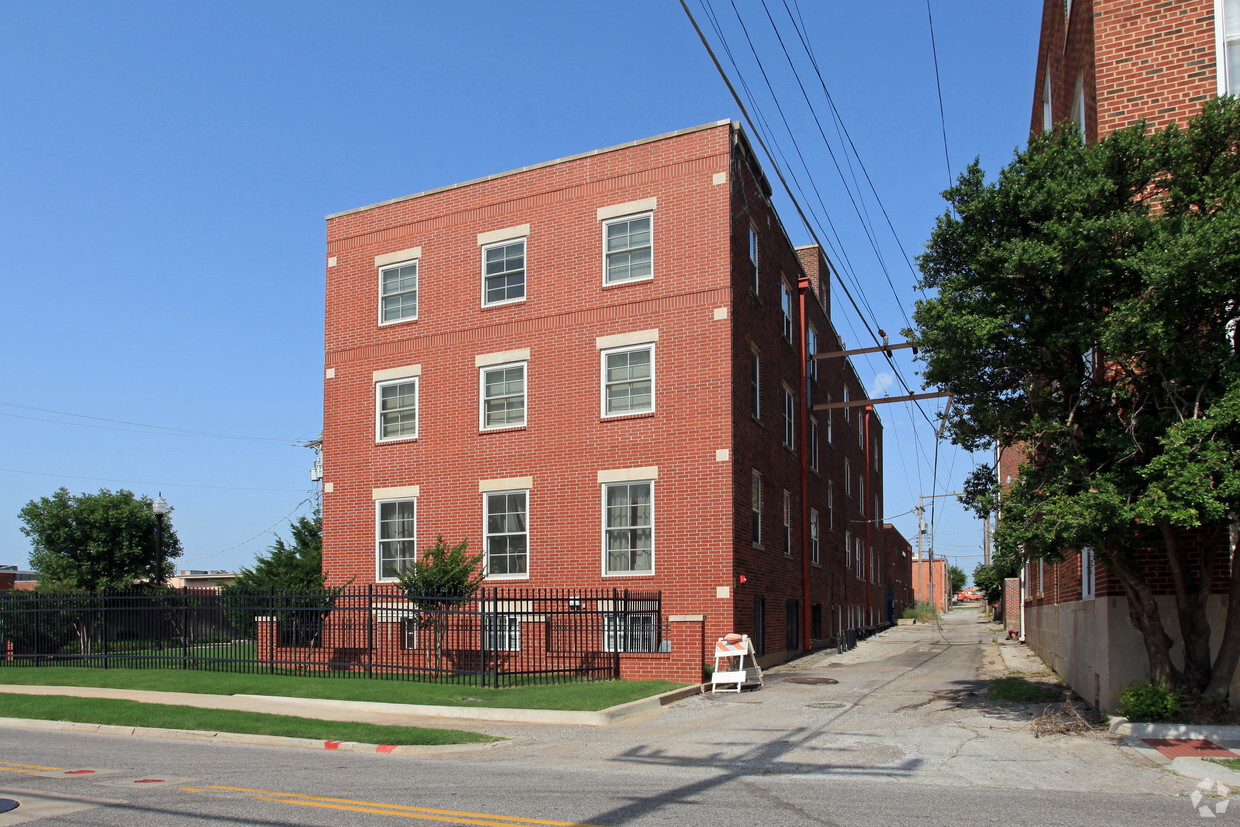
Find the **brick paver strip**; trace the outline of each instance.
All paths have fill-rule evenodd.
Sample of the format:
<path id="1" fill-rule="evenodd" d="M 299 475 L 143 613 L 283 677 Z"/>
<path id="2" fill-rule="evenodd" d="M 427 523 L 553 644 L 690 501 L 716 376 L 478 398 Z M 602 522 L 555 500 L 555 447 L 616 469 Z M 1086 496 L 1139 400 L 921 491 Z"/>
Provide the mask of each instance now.
<path id="1" fill-rule="evenodd" d="M 1187 757 L 1236 758 L 1240 756 L 1233 752 L 1205 739 L 1142 739 L 1145 743 L 1156 749 L 1168 758 Z"/>

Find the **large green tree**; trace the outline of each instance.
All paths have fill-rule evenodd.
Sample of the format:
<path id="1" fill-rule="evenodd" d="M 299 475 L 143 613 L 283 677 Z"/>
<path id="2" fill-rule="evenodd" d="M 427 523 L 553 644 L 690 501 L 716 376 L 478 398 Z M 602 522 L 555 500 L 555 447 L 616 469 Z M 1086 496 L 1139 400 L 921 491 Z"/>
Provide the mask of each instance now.
<path id="1" fill-rule="evenodd" d="M 238 594 L 256 594 L 272 590 L 294 592 L 320 591 L 325 588 L 325 575 L 322 569 L 322 515 L 316 510 L 312 517 L 300 516 L 289 524 L 290 542 L 286 543 L 278 534 L 266 553 L 259 555 L 253 568 L 243 568 L 227 591 Z"/>
<path id="2" fill-rule="evenodd" d="M 975 162 L 945 194 L 952 208 L 940 218 L 919 264 L 928 298 L 919 302 L 914 319 L 926 382 L 956 394 L 949 421 L 954 441 L 971 450 L 999 444 L 1023 452 L 1027 462 L 1002 499 L 996 539 L 1002 555 L 1053 558 L 1090 544 L 1102 564 L 1116 575 L 1128 599 L 1130 619 L 1143 636 L 1151 677 L 1197 693 L 1226 693 L 1240 656 L 1240 562 L 1229 536 L 1240 508 L 1240 109 L 1231 98 L 1210 101 L 1188 127 L 1152 132 L 1142 123 L 1086 145 L 1071 125 L 1034 137 L 992 183 Z M 1150 576 L 1154 570 L 1169 573 L 1183 649 L 1180 665 L 1171 659 L 1172 642 Z M 1228 570 L 1231 575 L 1227 614 L 1218 653 L 1212 658 L 1206 599 Z"/>
<path id="3" fill-rule="evenodd" d="M 39 588 L 75 588 L 80 589 L 129 588 L 142 579 L 159 583 L 174 571 L 172 560 L 182 553 L 181 545 L 172 524 L 171 509 L 163 518 L 162 546 L 163 572 L 157 572 L 156 519 L 149 496 L 138 497 L 131 491 L 102 489 L 97 493 L 72 494 L 64 487 L 51 496 L 30 501 L 18 514 L 24 525 L 20 528 L 32 541 L 31 564 L 38 573 Z"/>

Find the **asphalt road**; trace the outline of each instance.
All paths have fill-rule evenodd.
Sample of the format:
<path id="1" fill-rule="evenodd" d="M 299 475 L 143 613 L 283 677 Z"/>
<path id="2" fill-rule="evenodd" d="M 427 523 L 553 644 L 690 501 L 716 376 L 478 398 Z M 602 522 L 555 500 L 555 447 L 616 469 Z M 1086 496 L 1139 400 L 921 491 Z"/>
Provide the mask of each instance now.
<path id="1" fill-rule="evenodd" d="M 456 750 L 429 748 L 420 756 L 325 752 L 0 728 L 0 795 L 22 805 L 0 816 L 0 826 L 29 822 L 45 825 L 378 825 L 428 821 L 451 824 L 515 825 L 580 824 L 615 825 L 1165 824 L 1200 823 L 1189 797 L 1195 782 L 1152 767 L 1105 735 L 1033 737 L 1028 708 L 985 701 L 978 675 L 994 667 L 997 648 L 973 611 L 955 611 L 941 625 L 898 627 L 840 656 L 814 655 L 768 675 L 764 689 L 739 695 L 698 696 L 664 711 L 656 720 L 604 728 L 489 724 L 473 727 L 511 738 L 504 745 Z M 789 678 L 831 678 L 838 683 L 790 683 Z M 1240 818 L 1240 807 L 1215 819 Z"/>

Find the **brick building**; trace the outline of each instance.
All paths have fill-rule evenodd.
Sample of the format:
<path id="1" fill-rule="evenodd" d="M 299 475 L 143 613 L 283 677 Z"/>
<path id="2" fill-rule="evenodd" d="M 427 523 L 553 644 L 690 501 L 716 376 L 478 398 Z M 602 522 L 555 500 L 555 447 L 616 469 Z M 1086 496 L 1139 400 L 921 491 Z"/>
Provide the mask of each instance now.
<path id="1" fill-rule="evenodd" d="M 931 602 L 940 614 L 948 611 L 952 594 L 950 576 L 947 559 L 942 557 L 919 557 L 912 560 L 912 579 L 915 602 Z"/>
<path id="2" fill-rule="evenodd" d="M 841 347 L 829 315 L 830 264 L 817 247 L 793 247 L 770 202 L 769 184 L 739 126 L 727 120 L 587 153 L 328 216 L 323 458 L 324 565 L 330 584 L 386 582 L 439 535 L 485 552 L 487 583 L 531 588 L 632 588 L 663 593 L 663 618 L 674 639 L 701 639 L 699 647 L 732 630 L 750 635 L 768 662 L 832 640 L 843 629 L 871 627 L 885 621 L 879 528 L 866 529 L 882 514 L 882 428 L 877 415 L 856 409 L 812 411 L 811 405 L 866 397 L 847 358 L 806 358 Z M 675 624 L 690 624 L 691 635 L 675 635 Z"/>
<path id="3" fill-rule="evenodd" d="M 1042 130 L 1068 119 L 1079 123 L 1087 140 L 1093 140 L 1145 118 L 1152 130 L 1187 122 L 1209 97 L 1240 90 L 1240 65 L 1228 65 L 1227 53 L 1240 45 L 1240 0 L 1127 0 L 1045 0 L 1031 117 L 1031 131 Z M 1092 548 L 1065 553 L 1063 562 L 1031 561 L 1021 570 L 1022 613 L 1007 605 L 1009 629 L 1023 622 L 1022 637 L 1083 697 L 1104 709 L 1114 709 L 1121 688 L 1149 674 L 1142 638 L 1128 618 L 1128 601 L 1114 575 L 1095 565 Z M 1149 579 L 1160 596 L 1168 634 L 1179 636 L 1170 578 L 1157 572 L 1158 558 L 1151 554 L 1146 563 L 1155 568 Z M 1007 450 L 1000 456 L 1000 483 L 1019 473 L 1020 450 Z M 1215 580 L 1221 593 L 1212 599 L 1212 620 L 1217 629 L 1225 612 L 1226 574 Z M 1222 634 L 1213 634 L 1212 642 L 1216 650 Z M 1172 646 L 1172 656 L 1177 659 L 1179 646 Z M 1233 697 L 1240 685 L 1233 679 Z"/>

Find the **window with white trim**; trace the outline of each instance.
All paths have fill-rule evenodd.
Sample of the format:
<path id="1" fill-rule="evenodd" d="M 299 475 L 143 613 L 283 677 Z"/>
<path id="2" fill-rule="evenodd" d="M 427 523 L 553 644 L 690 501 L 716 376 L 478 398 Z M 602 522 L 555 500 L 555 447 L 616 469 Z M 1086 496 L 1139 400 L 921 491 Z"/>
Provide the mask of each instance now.
<path id="1" fill-rule="evenodd" d="M 819 470 L 819 427 L 818 422 L 815 417 L 810 417 L 809 422 L 808 435 L 809 443 L 808 447 L 809 455 L 809 465 L 811 469 L 816 472 Z"/>
<path id="2" fill-rule="evenodd" d="M 834 526 L 834 487 L 832 482 L 828 482 L 827 497 L 827 526 L 828 530 L 833 530 Z"/>
<path id="3" fill-rule="evenodd" d="M 751 532 L 752 544 L 756 546 L 761 545 L 762 478 L 758 471 L 754 470 L 751 474 Z"/>
<path id="4" fill-rule="evenodd" d="M 416 558 L 416 498 L 376 501 L 377 541 L 377 581 L 392 581 L 407 570 Z"/>
<path id="5" fill-rule="evenodd" d="M 795 444 L 795 405 L 793 393 L 785 384 L 781 389 L 781 397 L 783 412 L 783 446 L 793 448 Z"/>
<path id="6" fill-rule="evenodd" d="M 749 281 L 751 289 L 754 294 L 758 294 L 760 285 L 758 264 L 759 258 L 758 238 L 756 229 L 750 224 L 748 239 L 749 273 Z"/>
<path id="7" fill-rule="evenodd" d="M 624 652 L 647 653 L 657 651 L 657 627 L 656 616 L 652 613 L 612 613 L 604 616 L 603 637 L 603 652 Z"/>
<path id="8" fill-rule="evenodd" d="M 603 485 L 604 510 L 604 570 L 607 575 L 653 574 L 653 529 L 654 523 L 653 480 L 631 482 L 609 483 Z"/>
<path id="9" fill-rule="evenodd" d="M 480 368 L 480 427 L 484 430 L 524 426 L 526 422 L 526 362 L 519 362 Z"/>
<path id="10" fill-rule="evenodd" d="M 844 545 L 845 553 L 845 569 L 848 570 L 852 568 L 852 561 L 853 543 L 851 533 L 845 531 L 845 541 Z"/>
<path id="11" fill-rule="evenodd" d="M 1217 47 L 1216 63 L 1218 67 L 1218 95 L 1227 94 L 1240 97 L 1240 0 L 1215 0 L 1216 43 Z"/>
<path id="12" fill-rule="evenodd" d="M 858 482 L 858 507 L 860 512 L 863 517 L 866 516 L 865 487 L 865 481 L 863 476 L 859 475 Z"/>
<path id="13" fill-rule="evenodd" d="M 811 564 L 820 564 L 820 544 L 819 521 L 819 511 L 811 509 L 809 517 Z"/>
<path id="14" fill-rule="evenodd" d="M 1050 131 L 1053 127 L 1053 115 L 1051 91 L 1051 76 L 1049 62 L 1044 71 L 1043 108 L 1043 127 L 1044 131 Z"/>
<path id="15" fill-rule="evenodd" d="M 634 347 L 620 348 L 602 351 L 602 403 L 604 416 L 617 416 L 652 412 L 654 408 L 654 364 L 655 352 L 653 343 Z"/>
<path id="16" fill-rule="evenodd" d="M 784 491 L 782 500 L 783 506 L 783 549 L 785 556 L 791 556 L 792 552 L 792 539 L 791 535 L 792 515 L 792 501 L 789 492 Z"/>
<path id="17" fill-rule="evenodd" d="M 484 616 L 484 647 L 490 651 L 520 651 L 519 631 L 520 627 L 520 616 L 515 614 L 489 614 Z"/>
<path id="18" fill-rule="evenodd" d="M 604 222 L 604 233 L 605 261 L 604 284 L 613 284 L 652 278 L 652 213 L 626 217 Z"/>
<path id="19" fill-rule="evenodd" d="M 852 489 L 851 484 L 851 465 L 850 461 L 846 459 L 844 462 L 844 492 L 846 496 L 851 496 Z"/>
<path id="20" fill-rule="evenodd" d="M 512 490 L 484 493 L 484 536 L 485 572 L 488 577 L 524 577 L 528 575 L 529 536 L 528 521 L 528 490 Z"/>
<path id="21" fill-rule="evenodd" d="M 833 444 L 833 417 L 834 409 L 828 409 L 826 412 L 827 419 L 826 436 L 826 440 L 827 444 Z M 827 402 L 831 403 L 831 398 L 828 396 Z"/>
<path id="22" fill-rule="evenodd" d="M 781 303 L 782 325 L 782 333 L 785 339 L 792 343 L 793 340 L 793 296 L 791 288 L 787 283 L 781 279 Z"/>
<path id="23" fill-rule="evenodd" d="M 760 359 L 759 354 L 755 351 L 751 349 L 750 360 L 750 377 L 751 415 L 756 419 L 760 419 L 761 415 L 760 392 Z"/>
<path id="24" fill-rule="evenodd" d="M 1090 546 L 1084 546 L 1080 553 L 1082 596 L 1082 600 L 1094 600 L 1096 595 L 1096 578 L 1094 549 Z"/>
<path id="25" fill-rule="evenodd" d="M 1038 558 L 1038 579 L 1037 592 L 1039 596 L 1043 593 L 1044 577 L 1044 564 L 1045 562 L 1043 558 Z"/>
<path id="26" fill-rule="evenodd" d="M 376 441 L 388 441 L 417 438 L 418 434 L 418 401 L 419 379 L 415 377 L 376 384 Z"/>
<path id="27" fill-rule="evenodd" d="M 806 357 L 807 359 L 806 370 L 807 377 L 815 381 L 818 377 L 818 361 L 812 357 L 817 353 L 818 335 L 815 329 L 812 325 L 806 325 Z"/>
<path id="28" fill-rule="evenodd" d="M 380 284 L 380 320 L 382 324 L 416 319 L 418 314 L 418 259 L 380 268 L 379 274 Z"/>
<path id="29" fill-rule="evenodd" d="M 520 238 L 482 247 L 482 302 L 484 306 L 490 306 L 515 302 L 524 300 L 526 295 L 526 239 Z"/>
<path id="30" fill-rule="evenodd" d="M 850 409 L 846 404 L 842 409 L 845 422 L 851 422 Z M 850 400 L 850 395 L 848 387 L 846 385 L 843 389 L 843 396 L 842 401 L 847 404 Z"/>

